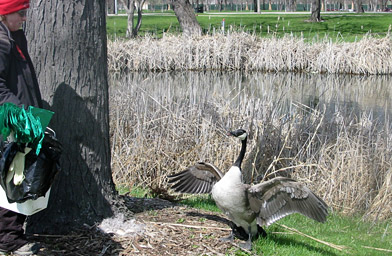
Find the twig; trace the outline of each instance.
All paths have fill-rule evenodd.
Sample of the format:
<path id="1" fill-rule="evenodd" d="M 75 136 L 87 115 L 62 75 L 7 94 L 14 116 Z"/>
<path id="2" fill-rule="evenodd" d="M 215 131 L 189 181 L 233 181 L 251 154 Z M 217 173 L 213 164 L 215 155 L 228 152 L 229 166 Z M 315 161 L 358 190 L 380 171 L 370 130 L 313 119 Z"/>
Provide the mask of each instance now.
<path id="1" fill-rule="evenodd" d="M 229 231 L 232 229 L 226 228 L 215 227 L 207 226 L 200 226 L 190 225 L 174 223 L 156 222 L 146 222 L 148 223 L 162 225 L 171 226 L 175 226 L 187 228 L 205 229 L 213 229 L 220 230 Z"/>
<path id="2" fill-rule="evenodd" d="M 273 234 L 279 234 L 288 235 L 292 235 L 296 233 L 293 232 L 270 232 Z"/>
<path id="3" fill-rule="evenodd" d="M 319 165 L 317 164 L 299 164 L 301 165 L 290 166 L 282 168 L 279 169 L 275 171 L 270 173 L 267 175 L 265 175 L 265 178 L 269 178 L 268 177 L 280 172 L 301 167 L 319 167 Z M 279 159 L 276 161 L 280 160 L 282 159 Z"/>
<path id="4" fill-rule="evenodd" d="M 33 237 L 40 237 L 53 238 L 57 238 L 72 237 L 79 237 L 83 236 L 82 234 L 68 235 L 57 235 L 41 234 L 32 234 Z"/>
<path id="5" fill-rule="evenodd" d="M 225 254 L 220 253 L 216 251 L 204 244 L 202 244 L 202 246 L 213 253 L 215 254 L 213 255 L 220 255 L 224 256 Z"/>
<path id="6" fill-rule="evenodd" d="M 364 248 L 371 249 L 381 251 L 388 252 L 392 252 L 392 250 L 380 248 L 378 248 L 367 246 L 360 246 Z"/>
<path id="7" fill-rule="evenodd" d="M 110 244 L 105 246 L 104 247 L 101 252 L 98 256 L 103 256 L 111 245 Z"/>
<path id="8" fill-rule="evenodd" d="M 282 224 L 276 224 L 284 228 L 289 230 L 306 237 L 323 244 L 335 249 L 339 250 L 340 251 L 344 251 L 342 250 L 349 248 L 346 246 L 338 245 L 315 238 L 309 235 L 305 234 L 301 232 L 296 229 L 288 227 Z"/>

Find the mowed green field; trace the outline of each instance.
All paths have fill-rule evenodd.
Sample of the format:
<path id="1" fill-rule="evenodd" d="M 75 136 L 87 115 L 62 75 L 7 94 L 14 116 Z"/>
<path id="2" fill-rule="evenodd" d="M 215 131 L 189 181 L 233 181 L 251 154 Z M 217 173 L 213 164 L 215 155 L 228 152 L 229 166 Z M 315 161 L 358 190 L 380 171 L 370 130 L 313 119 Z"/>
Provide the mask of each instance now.
<path id="1" fill-rule="evenodd" d="M 287 35 L 293 35 L 297 37 L 302 37 L 308 40 L 322 40 L 326 38 L 336 41 L 344 41 L 351 42 L 360 39 L 365 35 L 369 34 L 375 37 L 384 37 L 391 31 L 392 23 L 392 13 L 367 13 L 363 14 L 347 13 L 326 13 L 321 15 L 323 22 L 312 23 L 308 21 L 310 13 L 298 14 L 281 14 L 268 12 L 260 14 L 246 13 L 210 13 L 198 14 L 197 18 L 205 33 L 213 33 L 221 31 L 223 18 L 225 25 L 225 31 L 233 30 L 256 34 L 264 37 L 275 36 L 281 37 Z M 142 25 L 139 34 L 142 36 L 148 34 L 160 38 L 165 33 L 179 34 L 180 30 L 179 25 L 174 13 L 150 13 L 143 15 Z M 107 19 L 107 29 L 109 38 L 125 37 L 127 22 L 127 16 L 109 16 Z"/>

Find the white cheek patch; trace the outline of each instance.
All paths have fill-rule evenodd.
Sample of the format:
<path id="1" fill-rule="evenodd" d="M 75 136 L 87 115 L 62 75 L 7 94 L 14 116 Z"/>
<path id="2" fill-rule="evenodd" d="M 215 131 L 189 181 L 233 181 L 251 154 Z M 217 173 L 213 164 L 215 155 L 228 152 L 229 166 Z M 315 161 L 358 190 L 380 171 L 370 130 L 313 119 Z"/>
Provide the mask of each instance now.
<path id="1" fill-rule="evenodd" d="M 237 137 L 240 138 L 242 140 L 243 140 L 247 137 L 247 133 L 245 133 Z"/>

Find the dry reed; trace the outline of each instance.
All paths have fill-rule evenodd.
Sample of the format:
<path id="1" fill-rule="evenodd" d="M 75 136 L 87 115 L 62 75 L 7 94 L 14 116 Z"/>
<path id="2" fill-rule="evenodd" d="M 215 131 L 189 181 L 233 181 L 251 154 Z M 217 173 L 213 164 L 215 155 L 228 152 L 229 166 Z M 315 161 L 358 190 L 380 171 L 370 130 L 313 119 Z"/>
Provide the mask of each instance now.
<path id="1" fill-rule="evenodd" d="M 319 195 L 329 203 L 332 208 L 348 214 L 365 213 L 367 218 L 378 219 L 387 219 L 392 217 L 391 205 L 392 197 L 391 185 L 392 145 L 389 122 L 381 123 L 368 113 L 337 105 L 330 109 L 320 102 L 317 106 L 301 104 L 292 100 L 286 101 L 280 95 L 276 100 L 266 92 L 267 85 L 262 81 L 256 82 L 258 90 L 240 83 L 246 80 L 243 76 L 234 77 L 236 86 L 229 88 L 225 87 L 226 81 L 220 82 L 213 77 L 209 77 L 209 83 L 205 82 L 199 75 L 189 75 L 165 73 L 159 74 L 131 74 L 120 79 L 111 85 L 110 113 L 112 146 L 112 164 L 114 181 L 119 185 L 167 188 L 165 176 L 184 169 L 198 161 L 208 161 L 225 170 L 230 166 L 238 153 L 239 147 L 238 141 L 226 136 L 226 131 L 232 128 L 243 127 L 249 131 L 250 136 L 247 159 L 244 164 L 245 180 L 249 182 L 255 182 L 274 175 L 288 175 L 306 183 Z M 287 89 L 282 81 L 276 81 L 272 77 L 270 85 L 279 84 L 282 93 Z M 249 75 L 250 79 L 258 79 L 257 75 Z M 286 77 L 282 80 L 294 81 L 296 79 Z M 327 97 L 329 92 L 322 93 Z"/>
<path id="2" fill-rule="evenodd" d="M 187 38 L 179 36 L 167 35 L 158 40 L 147 36 L 142 38 L 127 40 L 116 40 L 108 42 L 108 60 L 110 72 L 137 71 L 210 70 L 234 70 L 257 71 L 284 71 L 330 73 L 365 74 L 392 74 L 392 37 L 388 34 L 385 38 L 377 39 L 369 36 L 352 43 L 324 41 L 305 42 L 304 39 L 288 36 L 281 38 L 262 38 L 251 34 L 238 32 L 231 32 L 226 35 L 218 34 Z"/>

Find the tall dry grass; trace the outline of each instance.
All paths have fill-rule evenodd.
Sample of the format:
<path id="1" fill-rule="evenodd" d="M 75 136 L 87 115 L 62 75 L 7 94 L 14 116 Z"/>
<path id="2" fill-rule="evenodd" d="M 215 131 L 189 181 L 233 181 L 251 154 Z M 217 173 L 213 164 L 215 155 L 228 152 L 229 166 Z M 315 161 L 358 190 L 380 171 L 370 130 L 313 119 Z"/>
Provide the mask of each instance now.
<path id="1" fill-rule="evenodd" d="M 380 39 L 365 37 L 359 41 L 354 43 L 324 41 L 320 40 L 309 43 L 302 39 L 289 36 L 282 38 L 264 38 L 246 33 L 233 32 L 226 35 L 218 34 L 187 38 L 185 37 L 167 35 L 158 40 L 147 36 L 142 38 L 127 40 L 116 40 L 108 42 L 108 58 L 109 68 L 111 72 L 130 71 L 137 71 L 210 70 L 234 70 L 255 71 L 284 71 L 351 74 L 392 74 L 392 38 L 389 34 L 384 38 Z"/>
<path id="2" fill-rule="evenodd" d="M 336 91 L 324 91 L 320 88 L 320 98 L 303 104 L 285 95 L 291 85 L 296 90 L 296 85 L 307 81 L 311 84 L 319 78 L 312 80 L 302 80 L 288 75 L 280 78 L 273 75 L 262 77 L 252 74 L 233 73 L 225 78 L 209 73 L 202 75 L 198 73 L 164 73 L 150 74 L 135 73 L 112 80 L 110 106 L 113 178 L 118 185 L 167 188 L 165 176 L 182 170 L 198 161 L 209 161 L 223 170 L 227 170 L 239 152 L 239 141 L 225 135 L 227 130 L 242 127 L 248 130 L 250 135 L 246 160 L 244 164 L 245 181 L 254 182 L 276 175 L 287 175 L 304 182 L 327 202 L 332 208 L 349 214 L 364 213 L 367 218 L 378 219 L 387 219 L 392 217 L 391 185 L 392 139 L 389 120 L 379 120 L 369 111 L 362 111 L 359 107 L 353 106 L 347 107 L 336 102 L 331 106 L 326 103 L 336 96 Z M 330 79 L 330 87 L 340 87 L 339 79 Z M 362 82 L 372 84 L 371 79 Z M 356 77 L 352 83 L 358 83 Z M 387 112 L 384 119 L 388 119 Z"/>

